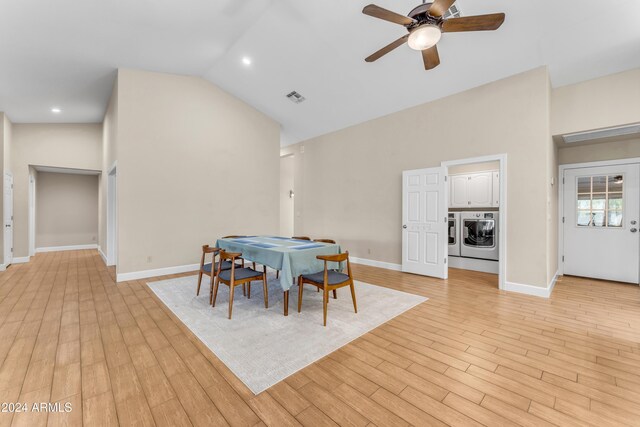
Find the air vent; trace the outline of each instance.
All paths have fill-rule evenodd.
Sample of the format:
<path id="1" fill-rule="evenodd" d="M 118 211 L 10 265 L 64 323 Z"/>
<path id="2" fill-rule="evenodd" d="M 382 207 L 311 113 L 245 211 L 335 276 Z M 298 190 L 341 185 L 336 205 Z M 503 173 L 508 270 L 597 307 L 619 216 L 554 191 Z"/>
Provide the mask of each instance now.
<path id="1" fill-rule="evenodd" d="M 457 18 L 461 16 L 461 12 L 459 8 L 454 4 L 445 13 L 443 17 L 445 19 L 453 18 Z"/>
<path id="2" fill-rule="evenodd" d="M 299 93 L 295 91 L 293 91 L 286 95 L 286 96 L 288 99 L 297 104 L 302 103 L 306 98 Z"/>
<path id="3" fill-rule="evenodd" d="M 562 136 L 564 142 L 568 144 L 582 142 L 597 140 L 606 138 L 636 135 L 640 135 L 640 124 L 633 124 L 624 126 L 614 127 L 596 130 L 566 134 Z"/>

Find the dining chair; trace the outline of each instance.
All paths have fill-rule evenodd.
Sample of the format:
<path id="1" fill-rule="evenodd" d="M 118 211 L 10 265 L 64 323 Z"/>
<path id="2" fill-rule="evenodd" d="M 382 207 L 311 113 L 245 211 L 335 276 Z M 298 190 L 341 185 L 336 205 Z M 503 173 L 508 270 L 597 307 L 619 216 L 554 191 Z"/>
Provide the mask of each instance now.
<path id="1" fill-rule="evenodd" d="M 304 240 L 311 241 L 311 238 L 306 236 L 293 236 L 292 239 L 300 240 Z"/>
<path id="2" fill-rule="evenodd" d="M 316 273 L 301 275 L 298 279 L 298 312 L 301 312 L 304 284 L 308 283 L 323 291 L 323 314 L 324 326 L 326 326 L 327 317 L 328 295 L 328 291 L 333 291 L 335 299 L 335 293 L 338 288 L 349 286 L 351 291 L 354 309 L 357 314 L 357 308 L 355 290 L 349 259 L 349 254 L 346 252 L 341 254 L 331 255 L 319 255 L 315 258 L 324 261 L 324 270 Z M 345 260 L 347 264 L 347 275 L 336 270 L 328 268 L 328 262 L 344 262 Z"/>
<path id="3" fill-rule="evenodd" d="M 198 297 L 201 286 L 201 283 L 203 275 L 206 275 L 210 277 L 210 292 L 213 287 L 215 275 L 217 274 L 217 268 L 215 259 L 217 255 L 220 251 L 220 249 L 216 247 L 212 247 L 208 245 L 202 245 L 202 253 L 198 277 L 198 281 L 196 294 Z M 222 270 L 226 270 L 231 269 L 231 262 L 227 262 L 222 265 Z M 206 258 L 208 254 L 212 254 L 210 263 L 206 263 Z M 243 268 L 240 265 L 239 268 Z M 243 292 L 245 291 L 243 287 Z"/>
<path id="4" fill-rule="evenodd" d="M 228 318 L 232 319 L 232 311 L 235 287 L 240 285 L 249 284 L 253 281 L 263 281 L 263 288 L 265 308 L 268 308 L 268 293 L 266 273 L 266 268 L 264 265 L 262 273 L 250 268 L 236 268 L 236 259 L 240 258 L 242 254 L 240 253 L 227 252 L 221 249 L 219 265 L 214 287 L 210 299 L 211 304 L 214 308 L 217 297 L 217 293 L 220 281 L 229 287 L 229 305 Z M 227 270 L 222 270 L 222 266 L 224 262 L 231 262 L 231 269 Z"/>
<path id="5" fill-rule="evenodd" d="M 315 242 L 327 243 L 332 244 L 336 244 L 336 241 L 331 239 L 314 239 Z"/>

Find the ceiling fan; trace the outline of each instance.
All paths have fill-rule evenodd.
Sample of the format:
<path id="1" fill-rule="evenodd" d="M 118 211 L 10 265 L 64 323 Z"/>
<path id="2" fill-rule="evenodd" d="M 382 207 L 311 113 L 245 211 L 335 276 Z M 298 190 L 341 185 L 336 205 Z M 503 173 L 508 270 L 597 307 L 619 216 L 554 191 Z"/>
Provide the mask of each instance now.
<path id="1" fill-rule="evenodd" d="M 406 42 L 412 49 L 422 51 L 423 60 L 425 69 L 429 70 L 438 66 L 440 62 L 437 45 L 443 33 L 452 32 L 485 31 L 498 29 L 504 21 L 505 13 L 498 13 L 483 15 L 444 19 L 445 14 L 456 0 L 438 0 L 428 3 L 423 0 L 423 4 L 416 7 L 405 16 L 396 13 L 372 4 L 365 7 L 362 12 L 367 15 L 404 26 L 409 33 L 386 46 L 366 58 L 365 62 L 373 62 L 395 49 Z"/>

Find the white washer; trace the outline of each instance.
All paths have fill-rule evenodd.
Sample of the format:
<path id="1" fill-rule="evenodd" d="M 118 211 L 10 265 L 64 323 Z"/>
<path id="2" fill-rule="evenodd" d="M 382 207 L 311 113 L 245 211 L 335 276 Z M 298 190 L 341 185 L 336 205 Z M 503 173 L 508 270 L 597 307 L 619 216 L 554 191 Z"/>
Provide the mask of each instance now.
<path id="1" fill-rule="evenodd" d="M 461 226 L 460 253 L 462 257 L 476 258 L 480 259 L 495 260 L 499 260 L 498 239 L 498 212 L 462 212 L 460 218 Z"/>
<path id="2" fill-rule="evenodd" d="M 460 212 L 449 212 L 448 215 L 448 256 L 461 256 L 460 247 Z"/>

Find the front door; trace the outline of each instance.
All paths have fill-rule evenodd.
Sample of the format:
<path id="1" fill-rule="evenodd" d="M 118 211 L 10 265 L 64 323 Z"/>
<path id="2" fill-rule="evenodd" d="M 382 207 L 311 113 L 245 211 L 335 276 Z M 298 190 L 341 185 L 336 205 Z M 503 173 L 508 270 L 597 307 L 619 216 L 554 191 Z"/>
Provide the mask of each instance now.
<path id="1" fill-rule="evenodd" d="M 624 165 L 569 169 L 564 171 L 563 227 L 564 245 L 564 274 L 588 277 L 622 282 L 639 283 L 640 265 L 640 233 L 638 233 L 640 217 L 640 164 L 628 164 Z"/>
<path id="2" fill-rule="evenodd" d="M 4 176 L 4 210 L 3 214 L 4 220 L 4 263 L 6 267 L 12 264 L 13 256 L 13 176 L 7 173 Z"/>
<path id="3" fill-rule="evenodd" d="M 441 167 L 403 172 L 403 202 L 402 259 L 402 271 L 445 279 L 449 276 L 446 262 L 448 254 L 448 222 L 446 180 L 446 168 Z"/>

